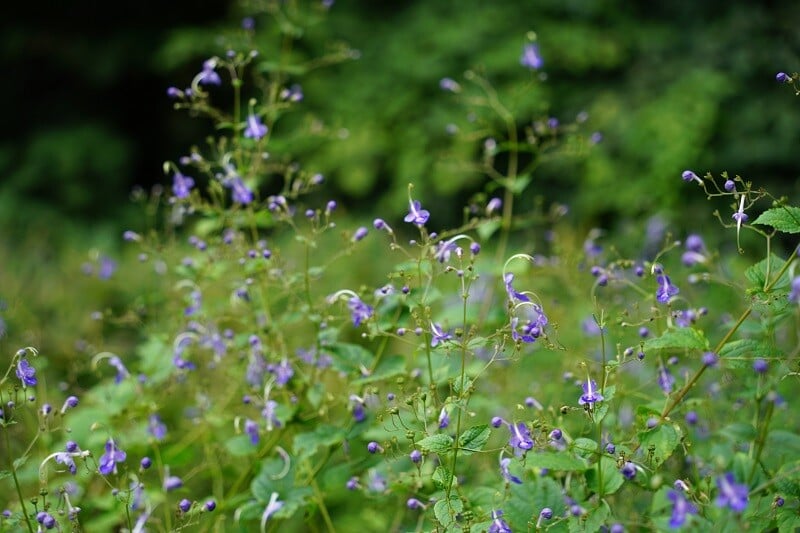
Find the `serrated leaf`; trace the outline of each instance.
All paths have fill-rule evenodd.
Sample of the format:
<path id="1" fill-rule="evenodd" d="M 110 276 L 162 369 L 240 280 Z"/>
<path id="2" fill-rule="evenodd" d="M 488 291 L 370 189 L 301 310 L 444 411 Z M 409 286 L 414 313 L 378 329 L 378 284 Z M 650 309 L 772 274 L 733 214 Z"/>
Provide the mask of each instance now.
<path id="1" fill-rule="evenodd" d="M 553 452 L 529 453 L 526 457 L 526 465 L 537 468 L 546 468 L 550 470 L 561 471 L 583 471 L 588 468 L 588 464 L 584 459 L 575 456 L 566 450 L 562 452 Z"/>
<path id="2" fill-rule="evenodd" d="M 709 343 L 701 331 L 688 327 L 668 330 L 661 336 L 647 340 L 644 344 L 644 351 L 663 349 L 687 349 L 704 350 L 708 349 Z"/>
<path id="3" fill-rule="evenodd" d="M 800 207 L 790 206 L 783 206 L 769 209 L 761 214 L 752 224 L 756 224 L 770 226 L 781 232 L 794 234 L 795 233 L 800 233 Z"/>
<path id="4" fill-rule="evenodd" d="M 336 427 L 329 425 L 320 425 L 313 431 L 295 435 L 293 442 L 293 450 L 298 460 L 304 460 L 314 455 L 320 447 L 327 447 L 343 442 L 345 435 L 344 431 Z"/>
<path id="5" fill-rule="evenodd" d="M 453 442 L 453 438 L 446 434 L 434 434 L 419 441 L 417 445 L 425 451 L 441 454 L 449 452 L 452 448 Z"/>
<path id="6" fill-rule="evenodd" d="M 793 461 L 793 462 L 785 464 L 781 467 L 773 478 L 777 489 L 782 493 L 796 497 L 800 497 L 800 461 Z"/>
<path id="7" fill-rule="evenodd" d="M 661 465 L 673 452 L 679 441 L 679 433 L 672 425 L 666 424 L 662 424 L 653 429 L 638 433 L 641 448 L 651 459 L 654 465 Z"/>
<path id="8" fill-rule="evenodd" d="M 751 266 L 745 270 L 745 276 L 754 287 L 755 291 L 762 293 L 762 299 L 766 297 L 761 290 L 767 286 L 767 276 L 769 275 L 771 281 L 776 273 L 780 271 L 784 264 L 784 260 L 774 254 L 770 254 L 769 262 L 766 258 Z M 782 290 L 788 287 L 790 283 L 789 274 L 785 272 L 781 278 L 777 283 L 773 283 L 772 288 L 776 290 Z"/>
<path id="9" fill-rule="evenodd" d="M 434 471 L 432 475 L 432 479 L 436 487 L 441 490 L 445 490 L 450 486 L 452 478 L 452 474 L 447 468 L 442 466 L 438 466 Z"/>
<path id="10" fill-rule="evenodd" d="M 459 438 L 459 447 L 461 455 L 468 455 L 481 450 L 488 440 L 491 434 L 491 430 L 487 424 L 472 427 L 463 432 Z"/>
<path id="11" fill-rule="evenodd" d="M 766 358 L 780 356 L 781 352 L 775 348 L 764 342 L 752 339 L 741 339 L 729 342 L 724 345 L 719 353 L 720 358 L 726 362 L 726 366 L 730 368 L 744 368 L 751 367 L 754 359 L 763 357 Z"/>
<path id="12" fill-rule="evenodd" d="M 777 516 L 777 521 L 779 533 L 788 533 L 792 532 L 796 533 L 800 527 L 800 515 L 798 515 L 796 509 L 782 507 Z"/>
<path id="13" fill-rule="evenodd" d="M 463 502 L 458 498 L 452 498 L 448 500 L 443 499 L 436 502 L 434 506 L 434 514 L 438 522 L 446 529 L 456 525 L 456 518 L 463 510 Z"/>

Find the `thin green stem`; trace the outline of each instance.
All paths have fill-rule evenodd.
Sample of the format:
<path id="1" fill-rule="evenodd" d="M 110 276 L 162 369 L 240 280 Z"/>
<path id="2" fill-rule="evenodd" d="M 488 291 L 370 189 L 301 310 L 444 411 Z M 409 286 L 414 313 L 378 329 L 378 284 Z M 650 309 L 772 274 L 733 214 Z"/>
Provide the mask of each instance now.
<path id="1" fill-rule="evenodd" d="M 30 533 L 34 533 L 34 530 L 27 512 L 24 501 L 20 484 L 16 472 L 16 468 L 13 460 L 11 457 L 11 445 L 8 433 L 8 428 L 3 426 L 2 430 L 5 436 L 5 440 L 7 457 L 21 507 L 23 516 L 28 529 Z"/>
<path id="2" fill-rule="evenodd" d="M 768 430 L 774 409 L 774 401 L 768 401 L 767 403 L 766 412 L 762 421 L 761 422 L 755 444 L 756 448 L 755 454 L 751 468 L 747 478 L 747 484 L 751 484 L 765 444 Z"/>
<path id="3" fill-rule="evenodd" d="M 331 533 L 335 533 L 336 530 L 334 526 L 326 506 L 324 502 L 324 497 L 317 483 L 316 479 L 313 479 L 311 485 L 313 490 L 321 513 L 328 532 Z"/>
<path id="4" fill-rule="evenodd" d="M 462 276 L 462 327 L 463 335 L 461 341 L 461 365 L 459 395 L 460 404 L 457 409 L 455 443 L 453 449 L 453 456 L 450 476 L 446 493 L 449 502 L 453 484 L 456 474 L 456 470 L 459 447 L 459 440 L 461 435 L 462 413 L 467 407 L 468 396 L 465 392 L 466 374 L 467 342 L 467 305 L 468 295 L 466 285 Z"/>

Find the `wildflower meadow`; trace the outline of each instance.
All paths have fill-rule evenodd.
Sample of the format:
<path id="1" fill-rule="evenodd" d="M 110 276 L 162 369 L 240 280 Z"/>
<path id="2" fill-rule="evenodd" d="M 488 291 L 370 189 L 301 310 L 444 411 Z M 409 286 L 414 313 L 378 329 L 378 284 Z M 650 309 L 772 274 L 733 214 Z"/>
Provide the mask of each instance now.
<path id="1" fill-rule="evenodd" d="M 772 195 L 755 177 L 706 170 L 687 159 L 666 187 L 707 203 L 705 218 L 690 221 L 694 230 L 636 227 L 625 234 L 577 225 L 569 203 L 553 200 L 537 183 L 542 161 L 587 160 L 604 140 L 585 113 L 559 117 L 523 111 L 496 88 L 491 65 L 443 75 L 435 93 L 464 120 L 439 126 L 447 133 L 445 150 L 470 154 L 468 165 L 451 169 L 479 177 L 473 192 L 444 201 L 426 197 L 425 176 L 410 177 L 397 201 L 368 218 L 336 196 L 334 180 L 300 158 L 293 147 L 326 142 L 319 123 L 302 120 L 304 106 L 312 105 L 302 86 L 319 71 L 357 60 L 359 53 L 343 44 L 307 61 L 294 52 L 303 45 L 302 22 L 323 23 L 334 2 L 312 2 L 300 15 L 276 1 L 268 11 L 245 19 L 187 79 L 176 79 L 163 95 L 176 112 L 213 126 L 213 132 L 164 163 L 162 185 L 132 192 L 141 222 L 118 234 L 118 254 L 95 249 L 67 279 L 63 306 L 83 319 L 75 329 L 75 355 L 66 359 L 24 342 L 15 321 L 0 321 L 4 368 L 0 384 L 0 531 L 80 531 L 532 532 L 537 531 L 795 531 L 800 529 L 800 421 L 794 395 L 800 386 L 799 199 Z M 537 87 L 549 83 L 547 45 L 534 31 L 519 36 L 514 84 L 521 98 L 539 98 Z M 770 106 L 796 106 L 800 73 L 775 72 Z M 270 50 L 256 49 L 253 37 L 266 26 L 281 28 Z"/>

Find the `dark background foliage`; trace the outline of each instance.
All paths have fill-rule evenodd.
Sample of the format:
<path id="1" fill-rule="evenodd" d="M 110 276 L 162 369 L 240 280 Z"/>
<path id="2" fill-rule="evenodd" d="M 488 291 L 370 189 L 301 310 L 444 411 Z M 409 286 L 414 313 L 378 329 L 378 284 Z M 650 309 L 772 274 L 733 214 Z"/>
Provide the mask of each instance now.
<path id="1" fill-rule="evenodd" d="M 620 220 L 636 220 L 658 214 L 671 221 L 688 208 L 678 175 L 685 167 L 700 172 L 729 170 L 789 196 L 799 193 L 794 152 L 799 142 L 800 107 L 773 79 L 778 70 L 797 70 L 800 35 L 793 23 L 800 19 L 800 6 L 795 2 L 671 2 L 656 6 L 649 2 L 562 0 L 487 3 L 482 1 L 377 3 L 366 1 L 336 2 L 327 17 L 307 27 L 292 48 L 297 59 L 315 57 L 341 40 L 359 52 L 360 59 L 318 70 L 301 79 L 306 97 L 299 116 L 287 122 L 274 149 L 290 151 L 305 167 L 326 173 L 334 193 L 355 207 L 395 212 L 404 201 L 406 183 L 415 181 L 420 196 L 441 201 L 479 189 L 483 179 L 450 163 L 477 157 L 481 141 L 455 141 L 444 132 L 449 123 L 468 129 L 465 110 L 438 89 L 438 80 L 446 76 L 459 79 L 468 68 L 485 74 L 520 120 L 554 116 L 568 123 L 582 110 L 590 113 L 585 132 L 601 131 L 605 140 L 587 159 L 554 161 L 539 167 L 532 187 L 534 193 L 569 204 L 575 217 L 591 225 L 615 226 Z M 0 215 L 4 228 L 61 225 L 107 227 L 115 234 L 139 216 L 127 201 L 132 187 L 166 183 L 160 163 L 183 155 L 192 143 L 201 143 L 209 125 L 175 112 L 165 94 L 166 86 L 187 84 L 208 56 L 223 54 L 243 15 L 257 14 L 256 41 L 265 63 L 275 56 L 279 25 L 262 13 L 271 2 L 150 2 L 126 4 L 114 15 L 103 3 L 85 2 L 16 3 L 6 16 L 0 38 L 5 126 L 0 148 Z M 536 30 L 545 62 L 546 81 L 535 85 L 518 60 L 527 31 Z M 316 140 L 290 130 L 314 120 L 325 126 Z"/>

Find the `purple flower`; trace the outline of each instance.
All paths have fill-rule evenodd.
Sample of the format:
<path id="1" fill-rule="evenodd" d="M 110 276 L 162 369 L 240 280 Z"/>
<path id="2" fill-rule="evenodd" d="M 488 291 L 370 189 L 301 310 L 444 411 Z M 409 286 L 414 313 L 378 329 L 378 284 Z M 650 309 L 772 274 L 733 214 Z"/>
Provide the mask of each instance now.
<path id="1" fill-rule="evenodd" d="M 431 347 L 435 347 L 439 344 L 445 341 L 450 340 L 454 337 L 448 332 L 444 332 L 441 327 L 437 324 L 431 322 Z"/>
<path id="2" fill-rule="evenodd" d="M 513 448 L 526 451 L 532 449 L 534 444 L 532 440 L 530 431 L 526 424 L 522 422 L 508 425 L 511 435 L 508 444 Z"/>
<path id="3" fill-rule="evenodd" d="M 438 420 L 438 429 L 444 429 L 448 427 L 450 422 L 450 417 L 446 407 L 443 407 L 440 412 Z"/>
<path id="4" fill-rule="evenodd" d="M 281 427 L 281 423 L 277 416 L 275 411 L 278 405 L 276 401 L 272 400 L 267 400 L 261 413 L 262 417 L 266 420 L 266 427 L 267 431 L 272 431 L 273 427 Z"/>
<path id="5" fill-rule="evenodd" d="M 126 453 L 117 447 L 113 439 L 109 438 L 105 445 L 105 453 L 100 457 L 98 470 L 103 475 L 108 475 L 113 472 L 116 473 L 116 464 L 126 461 Z"/>
<path id="6" fill-rule="evenodd" d="M 363 227 L 360 227 L 355 231 L 351 240 L 354 242 L 356 242 L 361 240 L 368 235 L 368 228 L 361 226 Z"/>
<path id="7" fill-rule="evenodd" d="M 778 72 L 776 75 L 776 81 L 780 83 L 787 83 L 791 81 L 791 78 L 787 73 L 783 72 Z"/>
<path id="8" fill-rule="evenodd" d="M 791 290 L 787 297 L 789 301 L 796 304 L 800 303 L 800 275 L 793 278 L 791 285 Z"/>
<path id="9" fill-rule="evenodd" d="M 268 127 L 262 123 L 261 118 L 255 114 L 250 114 L 247 119 L 247 125 L 244 133 L 244 137 L 259 140 L 267 134 Z"/>
<path id="10" fill-rule="evenodd" d="M 498 211 L 502 206 L 502 199 L 495 197 L 490 199 L 486 206 L 486 215 L 488 216 L 492 215 L 496 211 Z"/>
<path id="11" fill-rule="evenodd" d="M 620 473 L 628 480 L 632 480 L 636 474 L 636 468 L 634 464 L 630 461 L 626 461 L 620 469 Z"/>
<path id="12" fill-rule="evenodd" d="M 671 284 L 670 278 L 664 274 L 660 274 L 656 279 L 658 286 L 656 293 L 656 298 L 659 303 L 667 303 L 671 297 L 676 295 L 679 293 L 679 289 L 675 286 Z"/>
<path id="13" fill-rule="evenodd" d="M 671 394 L 675 382 L 674 378 L 667 368 L 662 363 L 659 367 L 657 380 L 660 387 L 665 394 Z"/>
<path id="14" fill-rule="evenodd" d="M 226 182 L 226 185 L 232 189 L 232 200 L 237 203 L 244 205 L 250 204 L 253 200 L 253 193 L 244 183 L 240 177 L 236 176 Z"/>
<path id="15" fill-rule="evenodd" d="M 442 90 L 451 92 L 456 93 L 460 91 L 461 87 L 457 82 L 450 78 L 445 77 L 440 80 L 439 85 Z"/>
<path id="16" fill-rule="evenodd" d="M 702 359 L 703 365 L 711 367 L 715 366 L 718 361 L 718 357 L 716 353 L 709 351 L 704 353 Z"/>
<path id="17" fill-rule="evenodd" d="M 425 505 L 419 500 L 415 498 L 409 498 L 406 504 L 408 508 L 413 510 L 420 509 L 424 509 Z"/>
<path id="18" fill-rule="evenodd" d="M 579 405 L 592 404 L 599 401 L 603 401 L 604 397 L 599 392 L 595 381 L 588 378 L 586 382 L 582 384 L 583 393 L 578 400 Z"/>
<path id="19" fill-rule="evenodd" d="M 440 241 L 436 246 L 436 250 L 434 251 L 434 255 L 435 259 L 442 263 L 448 262 L 451 254 L 457 249 L 457 245 L 453 242 L 449 240 L 445 241 Z"/>
<path id="20" fill-rule="evenodd" d="M 164 479 L 163 486 L 165 492 L 170 492 L 179 488 L 183 486 L 183 483 L 180 477 L 174 476 L 168 476 Z"/>
<path id="21" fill-rule="evenodd" d="M 181 173 L 176 171 L 173 177 L 173 185 L 172 189 L 175 197 L 180 199 L 187 198 L 190 194 L 191 189 L 194 187 L 194 181 L 192 177 L 182 175 Z"/>
<path id="22" fill-rule="evenodd" d="M 276 376 L 276 385 L 281 386 L 285 386 L 294 374 L 294 371 L 286 358 L 283 358 L 279 365 L 269 365 L 271 366 L 267 369 Z"/>
<path id="23" fill-rule="evenodd" d="M 180 501 L 178 506 L 181 511 L 185 513 L 189 511 L 191 507 L 191 501 L 185 498 Z"/>
<path id="24" fill-rule="evenodd" d="M 148 432 L 158 441 L 163 441 L 165 438 L 167 429 L 165 424 L 163 423 L 158 414 L 154 413 L 150 415 L 148 423 Z"/>
<path id="25" fill-rule="evenodd" d="M 372 316 L 373 308 L 365 303 L 357 296 L 353 296 L 348 301 L 348 306 L 350 310 L 353 323 L 357 328 L 363 321 L 367 320 Z"/>
<path id="26" fill-rule="evenodd" d="M 419 201 L 413 200 L 409 200 L 409 211 L 404 220 L 405 222 L 412 223 L 421 228 L 428 220 L 430 215 L 429 211 L 422 209 Z"/>
<path id="27" fill-rule="evenodd" d="M 513 273 L 507 273 L 504 277 L 505 287 L 509 298 L 513 303 L 516 299 L 521 302 L 529 302 L 530 298 L 524 294 L 516 291 L 513 287 L 512 284 L 514 277 Z"/>
<path id="28" fill-rule="evenodd" d="M 520 64 L 532 70 L 537 70 L 543 67 L 544 63 L 540 53 L 538 45 L 534 43 L 526 43 L 523 48 L 523 52 L 520 58 Z"/>
<path id="29" fill-rule="evenodd" d="M 102 256 L 100 259 L 100 264 L 98 270 L 98 278 L 103 280 L 107 280 L 111 278 L 115 271 L 117 266 L 116 262 L 110 258 L 106 256 Z"/>
<path id="30" fill-rule="evenodd" d="M 35 373 L 35 369 L 29 364 L 26 358 L 20 358 L 18 361 L 16 371 L 16 376 L 21 380 L 23 387 L 34 386 L 38 383 Z"/>
<path id="31" fill-rule="evenodd" d="M 667 497 L 673 504 L 672 514 L 668 525 L 673 528 L 678 528 L 685 524 L 687 514 L 697 514 L 697 510 L 695 506 L 686 499 L 683 493 L 672 490 L 670 490 L 667 495 Z"/>
<path id="32" fill-rule="evenodd" d="M 117 375 L 115 377 L 115 383 L 120 383 L 124 379 L 130 375 L 128 371 L 118 356 L 113 356 L 108 359 L 109 365 L 114 367 L 117 371 Z"/>
<path id="33" fill-rule="evenodd" d="M 522 484 L 522 480 L 518 477 L 510 473 L 509 467 L 511 460 L 510 458 L 502 458 L 500 461 L 500 468 L 501 474 L 505 480 L 509 483 Z"/>
<path id="34" fill-rule="evenodd" d="M 248 418 L 245 422 L 244 427 L 244 431 L 248 434 L 250 438 L 251 444 L 256 445 L 259 443 L 259 431 L 258 424 L 254 421 Z"/>
<path id="35" fill-rule="evenodd" d="M 734 213 L 733 213 L 732 217 L 737 223 L 737 238 L 740 230 L 741 225 L 749 220 L 749 216 L 744 211 L 745 195 L 741 193 L 740 197 L 740 201 L 738 210 Z"/>
<path id="36" fill-rule="evenodd" d="M 209 59 L 203 63 L 203 69 L 196 78 L 198 83 L 202 85 L 221 85 L 221 79 L 218 73 L 215 72 L 216 64 L 216 59 Z"/>
<path id="37" fill-rule="evenodd" d="M 736 512 L 741 512 L 746 508 L 748 501 L 749 490 L 746 485 L 736 483 L 733 474 L 729 472 L 717 478 L 716 481 L 719 493 L 714 503 L 719 507 L 729 507 Z"/>
<path id="38" fill-rule="evenodd" d="M 768 368 L 768 363 L 765 359 L 761 358 L 756 358 L 753 363 L 753 370 L 759 374 L 763 374 L 767 372 Z"/>
<path id="39" fill-rule="evenodd" d="M 67 467 L 71 474 L 75 475 L 77 471 L 77 467 L 71 454 L 67 452 L 60 452 L 55 454 L 55 459 L 56 463 L 63 464 Z"/>
<path id="40" fill-rule="evenodd" d="M 352 412 L 354 421 L 358 423 L 363 422 L 366 418 L 364 403 L 364 400 L 353 393 L 349 398 L 352 403 Z"/>
<path id="41" fill-rule="evenodd" d="M 687 182 L 694 181 L 702 185 L 702 181 L 700 177 L 692 171 L 690 170 L 685 170 L 682 174 L 682 179 Z"/>
<path id="42" fill-rule="evenodd" d="M 206 510 L 206 511 L 211 512 L 215 510 L 216 508 L 216 501 L 214 500 L 209 500 L 205 502 L 204 506 Z"/>
<path id="43" fill-rule="evenodd" d="M 512 533 L 512 531 L 508 524 L 502 519 L 503 511 L 501 510 L 493 510 L 491 513 L 492 522 L 488 529 L 488 533 Z"/>

